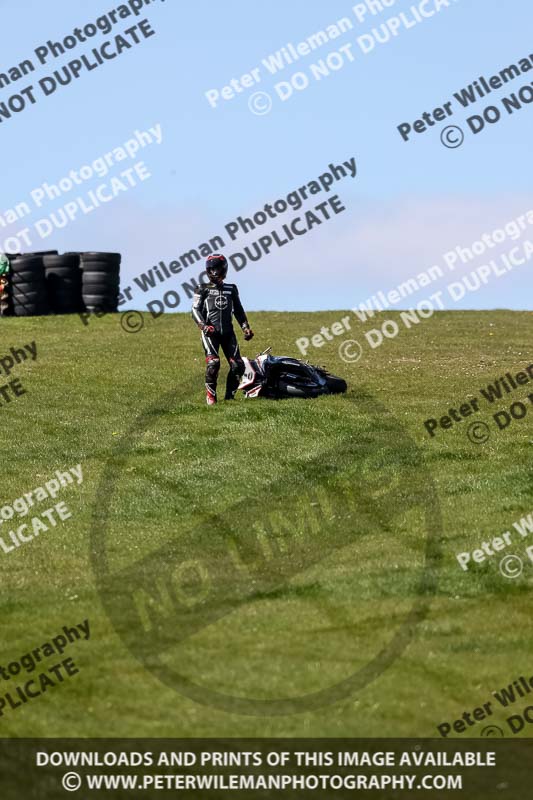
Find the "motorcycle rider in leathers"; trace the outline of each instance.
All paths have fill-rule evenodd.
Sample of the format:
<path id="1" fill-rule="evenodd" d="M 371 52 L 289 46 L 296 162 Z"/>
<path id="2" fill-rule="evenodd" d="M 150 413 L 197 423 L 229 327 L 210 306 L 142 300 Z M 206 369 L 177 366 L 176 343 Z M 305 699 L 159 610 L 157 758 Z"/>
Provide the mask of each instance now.
<path id="1" fill-rule="evenodd" d="M 236 285 L 224 282 L 228 269 L 228 261 L 222 254 L 213 254 L 207 258 L 206 271 L 211 283 L 201 285 L 196 288 L 193 301 L 192 316 L 201 331 L 201 336 L 206 358 L 206 401 L 209 407 L 217 403 L 217 382 L 220 365 L 219 350 L 221 346 L 230 368 L 227 378 L 225 400 L 233 400 L 245 369 L 234 330 L 232 319 L 233 315 L 244 332 L 245 341 L 251 340 L 254 334 L 249 325 L 246 314 L 241 303 Z"/>

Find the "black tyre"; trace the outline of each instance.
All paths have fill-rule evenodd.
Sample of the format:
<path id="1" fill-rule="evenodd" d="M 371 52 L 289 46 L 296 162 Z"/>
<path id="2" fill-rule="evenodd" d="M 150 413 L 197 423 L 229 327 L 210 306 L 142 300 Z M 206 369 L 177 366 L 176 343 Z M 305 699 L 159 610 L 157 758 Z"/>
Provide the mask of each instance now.
<path id="1" fill-rule="evenodd" d="M 14 291 L 13 294 L 13 299 L 15 303 L 24 304 L 35 304 L 42 300 L 42 295 L 38 292 L 19 293 Z"/>
<path id="2" fill-rule="evenodd" d="M 49 266 L 51 267 L 45 267 L 45 274 L 47 278 L 50 276 L 57 276 L 61 278 L 75 278 L 81 281 L 81 270 L 77 267 Z"/>
<path id="3" fill-rule="evenodd" d="M 46 296 L 41 293 L 29 292 L 31 293 L 19 293 L 13 294 L 13 302 L 22 305 L 29 305 L 27 304 L 36 305 L 41 305 L 46 307 L 48 304 Z"/>
<path id="4" fill-rule="evenodd" d="M 36 307 L 19 307 L 14 309 L 14 317 L 30 317 L 45 316 L 48 314 L 47 310 L 43 310 Z"/>
<path id="5" fill-rule="evenodd" d="M 94 297 L 95 296 L 114 300 L 118 299 L 119 294 L 119 290 L 113 290 L 108 287 L 102 286 L 95 285 L 83 288 L 82 293 L 83 297 L 88 296 Z"/>
<path id="6" fill-rule="evenodd" d="M 22 255 L 29 257 L 38 257 L 42 258 L 46 256 L 53 255 L 58 255 L 58 251 L 56 250 L 51 250 L 49 251 L 35 251 L 30 253 L 24 254 Z"/>
<path id="7" fill-rule="evenodd" d="M 347 384 L 345 380 L 336 376 L 334 376 L 328 373 L 324 373 L 328 388 L 331 394 L 344 393 L 347 391 Z"/>
<path id="8" fill-rule="evenodd" d="M 114 288 L 111 286 L 104 286 L 98 283 L 95 283 L 90 286 L 83 286 L 81 292 L 84 296 L 87 295 L 94 297 L 112 297 L 114 298 L 119 296 L 119 292 L 118 288 Z"/>
<path id="9" fill-rule="evenodd" d="M 95 262 L 93 261 L 111 263 L 119 265 L 122 257 L 120 253 L 98 252 L 82 252 L 81 257 L 82 262 Z"/>
<path id="10" fill-rule="evenodd" d="M 21 256 L 14 260 L 10 264 L 11 270 L 13 273 L 24 272 L 31 272 L 39 274 L 44 274 L 44 269 L 42 259 L 40 258 L 27 257 Z"/>
<path id="11" fill-rule="evenodd" d="M 18 293 L 25 294 L 29 292 L 41 292 L 44 296 L 46 289 L 44 281 L 32 281 L 30 282 L 22 283 L 14 282 L 12 283 L 13 291 L 17 291 Z"/>
<path id="12" fill-rule="evenodd" d="M 66 285 L 76 287 L 82 285 L 81 276 L 71 272 L 69 273 L 59 275 L 55 273 L 50 273 L 46 275 L 46 284 L 49 285 L 65 286 Z"/>
<path id="13" fill-rule="evenodd" d="M 120 274 L 120 266 L 104 262 L 91 262 L 87 264 L 81 264 L 81 272 L 82 276 L 89 275 L 109 276 L 115 280 L 119 280 Z"/>
<path id="14" fill-rule="evenodd" d="M 112 298 L 102 295 L 87 295 L 83 294 L 83 300 L 84 306 L 89 310 L 98 310 L 112 312 L 117 310 L 118 306 L 118 298 Z"/>
<path id="15" fill-rule="evenodd" d="M 43 261 L 45 268 L 54 267 L 69 268 L 74 269 L 79 267 L 79 256 L 72 254 L 64 254 L 62 255 L 50 255 L 43 257 Z"/>
<path id="16" fill-rule="evenodd" d="M 12 281 L 21 282 L 45 282 L 45 276 L 44 272 L 38 271 L 33 271 L 24 269 L 19 271 L 11 271 L 10 276 Z"/>
<path id="17" fill-rule="evenodd" d="M 22 308 L 27 309 L 36 309 L 42 312 L 48 311 L 48 303 L 42 299 L 30 300 L 23 298 L 19 300 L 13 300 L 13 308 L 18 309 Z"/>
<path id="18" fill-rule="evenodd" d="M 42 281 L 42 277 L 35 274 L 35 272 L 27 271 L 23 271 L 19 272 L 15 272 L 11 274 L 11 283 L 15 284 L 22 283 L 30 283 L 36 280 L 40 282 Z"/>
<path id="19" fill-rule="evenodd" d="M 104 302 L 116 302 L 118 299 L 118 292 L 103 292 L 91 293 L 83 292 L 82 295 L 84 302 L 88 302 L 92 304 L 96 304 Z"/>
<path id="20" fill-rule="evenodd" d="M 120 280 L 118 275 L 104 272 L 84 272 L 82 281 L 84 287 L 88 287 L 96 285 L 105 287 L 109 287 L 113 289 L 118 289 L 120 284 Z"/>

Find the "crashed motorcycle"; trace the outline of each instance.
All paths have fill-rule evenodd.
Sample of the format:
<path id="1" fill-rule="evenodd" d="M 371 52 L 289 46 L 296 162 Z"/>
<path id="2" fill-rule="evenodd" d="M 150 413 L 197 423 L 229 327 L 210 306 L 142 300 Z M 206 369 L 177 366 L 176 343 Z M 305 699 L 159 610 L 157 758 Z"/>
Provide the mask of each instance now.
<path id="1" fill-rule="evenodd" d="M 279 357 L 271 355 L 271 348 L 267 348 L 253 360 L 243 357 L 245 368 L 239 387 L 248 399 L 260 397 L 272 399 L 297 398 L 315 398 L 319 396 L 343 393 L 347 390 L 347 383 L 341 378 L 330 374 L 323 368 L 292 358 L 284 356 Z"/>

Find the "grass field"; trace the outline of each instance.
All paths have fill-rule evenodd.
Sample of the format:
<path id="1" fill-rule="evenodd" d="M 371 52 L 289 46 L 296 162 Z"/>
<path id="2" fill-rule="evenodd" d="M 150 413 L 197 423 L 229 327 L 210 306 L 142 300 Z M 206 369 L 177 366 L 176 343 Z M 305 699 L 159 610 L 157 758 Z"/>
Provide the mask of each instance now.
<path id="1" fill-rule="evenodd" d="M 121 329 L 118 315 L 93 320 L 85 328 L 77 317 L 0 321 L 0 355 L 35 340 L 38 360 L 20 365 L 11 377 L 21 379 L 27 394 L 0 407 L 3 430 L 1 504 L 8 504 L 71 466 L 82 464 L 84 483 L 60 492 L 73 517 L 10 553 L 0 552 L 3 632 L 0 665 L 16 660 L 62 630 L 89 618 L 91 637 L 66 649 L 81 671 L 40 697 L 0 717 L 0 736 L 169 736 L 436 736 L 436 724 L 452 721 L 490 699 L 491 692 L 533 672 L 529 629 L 530 567 L 516 580 L 501 576 L 496 557 L 464 573 L 454 557 L 511 528 L 513 522 L 533 511 L 533 412 L 499 433 L 490 416 L 533 390 L 525 386 L 474 417 L 491 425 L 492 437 L 484 445 L 469 442 L 463 421 L 429 439 L 422 422 L 458 407 L 505 372 L 515 374 L 532 363 L 532 313 L 496 312 L 442 312 L 348 365 L 338 357 L 339 338 L 308 356 L 348 380 L 348 395 L 311 401 L 238 401 L 208 409 L 203 404 L 203 354 L 189 315 L 166 315 L 132 336 Z M 251 314 L 257 337 L 242 350 L 252 356 L 270 344 L 276 354 L 299 355 L 294 342 L 341 318 L 341 313 Z M 524 699 L 510 712 L 497 708 L 488 722 L 498 724 L 527 703 Z M 363 341 L 364 324 L 353 321 L 353 338 Z M 0 681 L 3 694 L 17 681 Z M 469 735 L 478 736 L 484 723 L 473 726 Z M 414 603 L 416 621 L 405 624 Z M 54 505 L 44 500 L 38 513 Z M 0 537 L 13 526 L 2 523 Z"/>

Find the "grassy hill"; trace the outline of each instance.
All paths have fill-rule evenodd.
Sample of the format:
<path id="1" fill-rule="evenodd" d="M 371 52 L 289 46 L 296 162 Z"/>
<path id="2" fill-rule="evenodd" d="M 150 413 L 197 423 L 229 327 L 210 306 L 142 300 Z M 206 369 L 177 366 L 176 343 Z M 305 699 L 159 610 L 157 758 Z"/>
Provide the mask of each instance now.
<path id="1" fill-rule="evenodd" d="M 454 720 L 490 699 L 491 692 L 532 673 L 527 599 L 533 578 L 530 565 L 516 580 L 502 576 L 496 556 L 462 572 L 455 554 L 476 549 L 533 510 L 533 413 L 498 432 L 491 415 L 533 392 L 533 383 L 430 438 L 422 423 L 479 396 L 479 389 L 509 371 L 514 375 L 532 363 L 532 313 L 498 312 L 442 312 L 372 351 L 367 345 L 358 363 L 346 363 L 338 356 L 342 335 L 309 353 L 309 359 L 348 379 L 348 395 L 311 401 L 238 401 L 207 410 L 203 401 L 203 356 L 193 324 L 187 315 L 168 315 L 128 335 L 116 314 L 84 324 L 76 317 L 0 321 L 0 357 L 35 340 L 38 359 L 19 365 L 7 380 L 20 379 L 27 394 L 0 405 L 3 434 L 1 504 L 6 505 L 51 480 L 56 471 L 82 464 L 83 483 L 63 488 L 55 500 L 43 500 L 21 523 L 62 501 L 73 516 L 0 557 L 3 632 L 0 665 L 10 664 L 70 626 L 90 620 L 90 639 L 69 644 L 61 657 L 46 658 L 44 669 L 71 656 L 80 672 L 0 718 L 0 736 L 435 736 L 437 724 Z M 251 316 L 257 336 L 243 351 L 252 356 L 270 344 L 276 354 L 299 355 L 294 341 L 342 318 L 339 312 L 322 313 L 256 313 Z M 485 444 L 471 443 L 466 432 L 471 421 L 486 421 L 492 434 Z M 349 337 L 365 343 L 363 332 L 376 324 L 353 321 Z M 0 680 L 2 694 L 33 677 Z M 501 725 L 518 704 L 509 712 L 498 708 L 487 722 Z M 14 525 L 7 519 L 0 527 L 4 540 Z M 469 733 L 477 737 L 485 723 L 478 723 Z"/>

